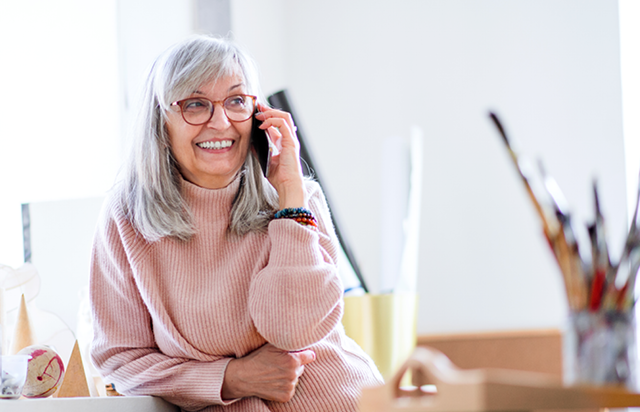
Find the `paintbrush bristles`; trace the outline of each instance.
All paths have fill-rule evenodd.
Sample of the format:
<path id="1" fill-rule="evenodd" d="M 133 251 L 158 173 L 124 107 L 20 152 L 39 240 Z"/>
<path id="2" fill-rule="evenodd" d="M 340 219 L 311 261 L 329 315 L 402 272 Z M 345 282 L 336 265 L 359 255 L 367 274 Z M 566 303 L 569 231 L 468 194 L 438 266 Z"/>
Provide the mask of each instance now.
<path id="1" fill-rule="evenodd" d="M 601 211 L 597 186 L 597 181 L 595 178 L 593 181 L 593 188 L 594 204 L 596 213 L 596 217 L 597 219 L 601 215 Z"/>
<path id="2" fill-rule="evenodd" d="M 633 231 L 637 230 L 637 228 L 640 224 L 640 215 L 639 211 L 640 207 L 640 177 L 639 175 L 638 182 L 638 190 L 636 204 L 633 217 L 631 226 Z"/>
<path id="3" fill-rule="evenodd" d="M 489 114 L 500 134 L 503 138 L 508 147 L 510 147 L 509 139 L 508 139 L 503 127 L 501 123 L 497 117 L 493 112 L 490 112 Z"/>

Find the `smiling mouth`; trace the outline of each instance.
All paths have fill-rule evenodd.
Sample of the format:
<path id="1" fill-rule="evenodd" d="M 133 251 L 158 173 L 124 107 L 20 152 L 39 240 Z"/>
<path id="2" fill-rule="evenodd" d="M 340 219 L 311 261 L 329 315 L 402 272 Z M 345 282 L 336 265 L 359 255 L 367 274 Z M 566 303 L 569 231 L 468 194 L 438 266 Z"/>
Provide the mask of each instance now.
<path id="1" fill-rule="evenodd" d="M 234 144 L 232 140 L 224 140 L 222 141 L 208 141 L 195 144 L 200 148 L 214 150 L 218 150 L 230 147 Z"/>

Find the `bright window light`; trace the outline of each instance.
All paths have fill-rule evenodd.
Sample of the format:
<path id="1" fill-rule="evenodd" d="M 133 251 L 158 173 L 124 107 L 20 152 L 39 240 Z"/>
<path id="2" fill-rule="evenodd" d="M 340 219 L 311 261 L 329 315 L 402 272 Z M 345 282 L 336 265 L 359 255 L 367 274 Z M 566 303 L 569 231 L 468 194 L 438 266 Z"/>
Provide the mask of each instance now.
<path id="1" fill-rule="evenodd" d="M 21 203 L 103 195 L 113 183 L 117 165 L 116 155 L 119 142 L 117 36 L 116 13 L 116 0 L 91 1 L 71 0 L 0 1 L 0 49 L 2 53 L 0 72 L 0 173 L 3 177 L 0 181 L 0 263 L 15 267 L 23 263 L 21 220 Z"/>

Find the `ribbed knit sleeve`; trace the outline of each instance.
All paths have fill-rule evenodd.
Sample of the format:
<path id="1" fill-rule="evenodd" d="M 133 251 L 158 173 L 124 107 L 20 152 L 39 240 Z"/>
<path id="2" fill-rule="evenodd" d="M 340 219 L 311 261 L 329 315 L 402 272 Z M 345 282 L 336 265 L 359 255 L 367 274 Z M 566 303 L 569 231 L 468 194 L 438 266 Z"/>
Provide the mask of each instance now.
<path id="1" fill-rule="evenodd" d="M 268 264 L 254 278 L 251 284 L 249 295 L 249 311 L 258 331 L 268 341 L 279 348 L 287 350 L 297 350 L 306 348 L 323 339 L 336 327 L 342 316 L 342 287 L 337 271 L 337 258 L 338 244 L 325 198 L 317 182 L 308 182 L 307 187 L 310 208 L 318 220 L 318 231 L 307 228 L 290 219 L 275 219 L 269 224 L 268 233 L 272 244 Z"/>
<path id="2" fill-rule="evenodd" d="M 230 404 L 221 399 L 221 389 L 225 371 L 230 358 L 211 356 L 205 361 L 182 356 L 169 356 L 160 351 L 155 340 L 148 306 L 141 295 L 133 275 L 131 262 L 143 258 L 145 242 L 129 242 L 125 240 L 137 236 L 113 204 L 105 208 L 95 237 L 92 258 L 90 290 L 94 325 L 94 339 L 91 351 L 91 357 L 94 364 L 107 381 L 114 384 L 119 392 L 129 395 L 150 395 L 159 396 L 189 411 L 198 410 L 213 404 Z"/>

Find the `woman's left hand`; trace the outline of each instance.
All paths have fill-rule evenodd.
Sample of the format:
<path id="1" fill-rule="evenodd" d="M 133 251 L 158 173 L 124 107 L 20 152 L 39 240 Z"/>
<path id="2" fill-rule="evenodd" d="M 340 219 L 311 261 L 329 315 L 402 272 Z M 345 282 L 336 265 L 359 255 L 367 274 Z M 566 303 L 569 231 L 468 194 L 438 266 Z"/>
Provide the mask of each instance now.
<path id="1" fill-rule="evenodd" d="M 263 122 L 260 128 L 267 131 L 269 137 L 280 152 L 271 157 L 270 169 L 268 179 L 277 191 L 279 195 L 280 209 L 288 208 L 307 207 L 306 193 L 304 188 L 303 177 L 299 154 L 300 146 L 296 133 L 296 128 L 290 114 L 286 112 L 259 105 L 260 113 L 256 114 L 257 119 Z"/>

